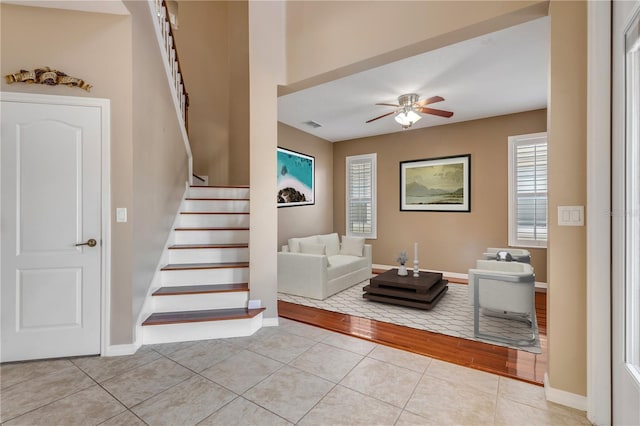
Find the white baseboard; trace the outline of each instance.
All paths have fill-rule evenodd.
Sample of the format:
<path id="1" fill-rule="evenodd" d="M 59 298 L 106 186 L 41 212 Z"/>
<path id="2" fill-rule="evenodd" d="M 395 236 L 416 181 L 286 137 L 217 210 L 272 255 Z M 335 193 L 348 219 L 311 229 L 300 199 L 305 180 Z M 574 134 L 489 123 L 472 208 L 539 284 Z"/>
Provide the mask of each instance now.
<path id="1" fill-rule="evenodd" d="M 585 411 L 587 410 L 587 397 L 558 389 L 555 389 L 550 386 L 547 373 L 545 373 L 544 380 L 545 396 L 548 401 L 573 408 L 578 410 Z"/>
<path id="2" fill-rule="evenodd" d="M 104 356 L 110 357 L 113 356 L 118 356 L 131 355 L 135 353 L 141 346 L 135 343 L 129 344 L 111 345 L 107 346 L 106 351 L 101 355 Z"/>
<path id="3" fill-rule="evenodd" d="M 468 280 L 468 274 L 463 273 L 459 273 L 429 269 L 428 270 L 420 268 L 420 271 L 441 272 L 444 276 L 464 280 Z M 547 288 L 547 283 L 543 282 L 537 282 L 536 280 L 535 285 L 536 291 L 546 292 Z M 380 269 L 387 270 L 397 268 L 397 266 L 386 265 L 380 264 L 373 264 L 372 267 L 374 269 Z M 411 267 L 406 267 L 411 271 Z"/>
<path id="4" fill-rule="evenodd" d="M 279 325 L 279 321 L 277 317 L 275 318 L 263 318 L 262 326 L 265 327 L 270 327 L 277 326 Z"/>

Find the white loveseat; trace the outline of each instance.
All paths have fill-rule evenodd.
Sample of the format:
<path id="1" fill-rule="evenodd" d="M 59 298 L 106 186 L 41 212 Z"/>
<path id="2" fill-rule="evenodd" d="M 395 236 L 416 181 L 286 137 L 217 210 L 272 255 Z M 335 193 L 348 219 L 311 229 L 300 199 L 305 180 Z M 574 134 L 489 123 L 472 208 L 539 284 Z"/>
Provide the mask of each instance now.
<path id="1" fill-rule="evenodd" d="M 342 237 L 341 243 L 337 233 L 332 234 L 316 235 L 303 238 L 291 238 L 278 254 L 278 291 L 284 293 L 322 300 L 371 277 L 372 267 L 372 250 L 370 245 L 364 243 L 364 239 L 360 238 Z"/>

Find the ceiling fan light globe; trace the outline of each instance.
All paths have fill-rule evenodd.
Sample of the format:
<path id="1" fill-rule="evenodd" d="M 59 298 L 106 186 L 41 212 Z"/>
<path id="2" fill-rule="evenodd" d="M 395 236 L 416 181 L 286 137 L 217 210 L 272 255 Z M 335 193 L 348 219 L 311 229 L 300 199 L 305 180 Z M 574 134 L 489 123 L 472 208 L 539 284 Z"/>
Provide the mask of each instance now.
<path id="1" fill-rule="evenodd" d="M 395 115 L 394 120 L 405 128 L 409 127 L 416 122 L 421 119 L 421 116 L 412 110 L 407 111 L 402 111 Z"/>

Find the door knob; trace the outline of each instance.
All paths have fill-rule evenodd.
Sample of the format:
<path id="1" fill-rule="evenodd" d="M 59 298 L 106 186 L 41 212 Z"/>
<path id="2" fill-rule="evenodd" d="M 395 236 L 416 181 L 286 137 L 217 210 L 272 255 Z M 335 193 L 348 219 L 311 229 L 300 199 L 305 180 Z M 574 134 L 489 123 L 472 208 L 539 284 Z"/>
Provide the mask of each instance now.
<path id="1" fill-rule="evenodd" d="M 93 247 L 97 245 L 97 241 L 94 239 L 89 239 L 87 242 L 83 243 L 79 243 L 75 244 L 75 246 L 79 246 L 88 245 L 89 247 Z"/>

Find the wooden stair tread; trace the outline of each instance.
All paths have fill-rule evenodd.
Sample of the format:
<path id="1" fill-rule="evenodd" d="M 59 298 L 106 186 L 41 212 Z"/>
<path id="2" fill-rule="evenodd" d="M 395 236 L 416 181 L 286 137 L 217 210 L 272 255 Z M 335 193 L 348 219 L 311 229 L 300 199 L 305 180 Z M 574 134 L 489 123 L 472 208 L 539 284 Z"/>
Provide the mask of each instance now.
<path id="1" fill-rule="evenodd" d="M 248 231 L 250 227 L 212 227 L 186 228 L 180 227 L 182 228 L 175 228 L 176 231 Z"/>
<path id="2" fill-rule="evenodd" d="M 221 249 L 244 248 L 248 248 L 248 243 L 224 243 L 226 244 L 221 243 L 217 244 L 213 243 L 214 244 L 175 244 L 167 248 L 171 250 L 182 249 Z"/>
<path id="3" fill-rule="evenodd" d="M 217 284 L 199 285 L 175 286 L 161 287 L 153 293 L 153 296 L 185 295 L 192 294 L 223 293 L 221 292 L 239 292 L 248 291 L 249 289 L 248 283 L 234 283 L 232 284 Z"/>
<path id="4" fill-rule="evenodd" d="M 234 188 L 245 189 L 249 189 L 249 185 L 199 185 L 190 185 L 190 188 Z"/>
<path id="5" fill-rule="evenodd" d="M 210 269 L 238 268 L 249 267 L 249 262 L 222 262 L 220 263 L 196 263 L 174 264 L 168 264 L 161 268 L 161 271 L 193 270 Z"/>
<path id="6" fill-rule="evenodd" d="M 250 213 L 248 212 L 189 212 L 185 211 L 179 213 L 181 214 L 196 215 L 247 215 Z"/>
<path id="7" fill-rule="evenodd" d="M 184 228 L 180 227 L 182 228 L 176 228 L 173 230 L 178 231 L 184 232 L 195 231 L 249 231 L 248 227 L 239 228 L 235 227 L 232 228 L 228 227 L 210 227 Z"/>
<path id="8" fill-rule="evenodd" d="M 185 200 L 196 201 L 250 201 L 250 199 L 248 198 L 225 198 L 205 197 L 201 197 L 195 198 L 191 197 L 189 198 L 185 198 Z"/>
<path id="9" fill-rule="evenodd" d="M 195 311 L 189 311 L 167 312 L 155 313 L 149 316 L 142 324 L 143 326 L 175 324 L 195 322 L 220 321 L 225 320 L 245 319 L 252 318 L 264 311 L 266 308 L 251 309 L 245 308 L 228 308 L 226 309 L 203 310 Z"/>

